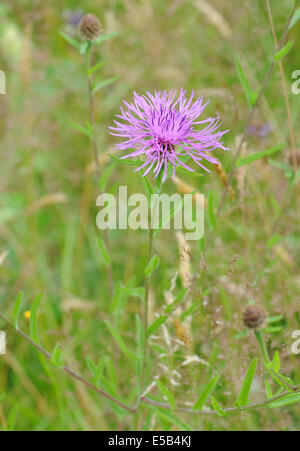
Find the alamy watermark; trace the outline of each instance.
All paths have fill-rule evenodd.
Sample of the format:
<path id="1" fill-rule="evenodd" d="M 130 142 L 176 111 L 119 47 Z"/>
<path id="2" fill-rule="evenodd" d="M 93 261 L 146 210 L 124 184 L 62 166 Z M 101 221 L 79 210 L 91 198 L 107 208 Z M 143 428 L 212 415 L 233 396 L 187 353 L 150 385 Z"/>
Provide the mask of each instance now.
<path id="1" fill-rule="evenodd" d="M 0 332 L 0 356 L 6 354 L 6 336 L 5 332 L 1 331 Z"/>
<path id="2" fill-rule="evenodd" d="M 292 79 L 295 79 L 294 83 L 292 83 L 292 87 L 291 89 L 293 94 L 295 95 L 299 95 L 300 93 L 300 70 L 295 70 L 292 74 Z"/>
<path id="3" fill-rule="evenodd" d="M 296 355 L 300 355 L 300 330 L 297 330 L 292 333 L 292 337 L 295 341 L 292 346 L 291 351 L 292 349 L 292 354 Z"/>
<path id="4" fill-rule="evenodd" d="M 204 234 L 204 195 L 198 193 L 181 195 L 177 193 L 172 195 L 164 194 L 152 194 L 149 202 L 146 195 L 139 193 L 133 194 L 128 197 L 128 191 L 126 186 L 120 186 L 119 189 L 118 197 L 107 193 L 99 195 L 97 199 L 96 206 L 101 207 L 96 220 L 97 226 L 100 230 L 111 229 L 118 229 L 123 230 L 130 229 L 134 230 L 141 229 L 159 229 L 168 230 L 172 228 L 175 230 L 186 230 L 185 236 L 186 240 L 198 240 L 202 238 Z"/>
<path id="5" fill-rule="evenodd" d="M 5 95 L 6 93 L 6 75 L 4 71 L 0 70 L 0 95 Z"/>

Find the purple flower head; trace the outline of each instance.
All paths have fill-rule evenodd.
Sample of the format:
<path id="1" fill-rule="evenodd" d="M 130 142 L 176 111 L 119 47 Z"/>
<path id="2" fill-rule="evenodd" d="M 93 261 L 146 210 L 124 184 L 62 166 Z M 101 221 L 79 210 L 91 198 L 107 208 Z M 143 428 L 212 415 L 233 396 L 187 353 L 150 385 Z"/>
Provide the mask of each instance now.
<path id="1" fill-rule="evenodd" d="M 199 98 L 193 101 L 194 93 L 188 98 L 182 88 L 178 97 L 176 90 L 160 92 L 151 93 L 141 96 L 134 92 L 133 103 L 124 102 L 126 109 L 121 108 L 121 115 L 115 116 L 126 123 L 115 120 L 116 127 L 110 127 L 111 134 L 126 139 L 116 147 L 120 150 L 135 150 L 121 158 L 138 157 L 143 157 L 143 164 L 135 171 L 144 170 L 143 176 L 147 175 L 152 169 L 156 177 L 163 171 L 163 180 L 166 180 L 168 164 L 173 170 L 174 177 L 176 168 L 180 166 L 189 171 L 194 172 L 185 162 L 190 159 L 206 171 L 211 172 L 201 163 L 203 159 L 215 164 L 219 162 L 208 153 L 216 149 L 228 150 L 221 141 L 222 136 L 228 131 L 220 131 L 220 122 L 218 117 L 199 120 L 200 116 L 209 102 L 203 104 L 203 98 Z"/>

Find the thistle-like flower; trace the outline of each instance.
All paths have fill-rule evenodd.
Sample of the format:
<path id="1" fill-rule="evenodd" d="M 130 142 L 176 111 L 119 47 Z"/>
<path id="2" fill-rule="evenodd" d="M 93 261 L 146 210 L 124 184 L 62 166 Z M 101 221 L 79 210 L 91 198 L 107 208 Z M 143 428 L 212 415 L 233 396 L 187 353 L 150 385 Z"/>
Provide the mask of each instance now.
<path id="1" fill-rule="evenodd" d="M 252 329 L 256 329 L 258 328 L 264 323 L 266 316 L 265 310 L 260 306 L 255 304 L 248 306 L 243 313 L 243 319 L 244 323 L 248 328 Z"/>
<path id="2" fill-rule="evenodd" d="M 203 98 L 194 99 L 194 92 L 190 97 L 186 97 L 186 92 L 182 88 L 178 97 L 176 90 L 160 92 L 148 93 L 142 96 L 134 93 L 133 103 L 124 102 L 126 110 L 121 107 L 121 115 L 115 116 L 126 123 L 115 120 L 116 127 L 110 127 L 111 134 L 127 139 L 116 146 L 120 150 L 136 149 L 121 158 L 142 157 L 144 161 L 136 171 L 143 170 L 145 177 L 152 169 L 156 178 L 163 170 L 163 180 L 166 179 L 168 166 L 172 168 L 173 177 L 175 175 L 176 167 L 180 166 L 189 171 L 195 171 L 186 164 L 190 159 L 205 170 L 210 172 L 202 163 L 203 159 L 216 165 L 218 161 L 208 153 L 216 149 L 228 150 L 221 141 L 222 136 L 229 130 L 221 131 L 219 117 L 198 120 L 209 102 L 203 104 Z"/>
<path id="3" fill-rule="evenodd" d="M 79 32 L 82 39 L 91 41 L 99 37 L 102 31 L 102 26 L 98 18 L 93 14 L 85 14 L 79 23 L 78 28 Z"/>

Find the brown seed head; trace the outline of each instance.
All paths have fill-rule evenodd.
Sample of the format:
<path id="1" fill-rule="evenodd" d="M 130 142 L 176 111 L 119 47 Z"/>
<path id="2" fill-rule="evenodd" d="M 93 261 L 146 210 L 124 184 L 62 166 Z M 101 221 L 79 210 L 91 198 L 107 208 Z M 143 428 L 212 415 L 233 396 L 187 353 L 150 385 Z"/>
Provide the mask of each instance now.
<path id="1" fill-rule="evenodd" d="M 259 328 L 264 322 L 266 315 L 264 309 L 258 305 L 253 304 L 255 305 L 249 305 L 245 310 L 243 314 L 243 319 L 244 323 L 248 328 L 253 329 Z"/>
<path id="2" fill-rule="evenodd" d="M 102 27 L 100 22 L 99 20 L 95 15 L 91 14 L 86 14 L 82 19 L 80 22 L 78 27 L 80 35 L 83 40 L 90 40 L 90 41 L 94 40 L 98 37 L 99 37 L 102 31 Z"/>

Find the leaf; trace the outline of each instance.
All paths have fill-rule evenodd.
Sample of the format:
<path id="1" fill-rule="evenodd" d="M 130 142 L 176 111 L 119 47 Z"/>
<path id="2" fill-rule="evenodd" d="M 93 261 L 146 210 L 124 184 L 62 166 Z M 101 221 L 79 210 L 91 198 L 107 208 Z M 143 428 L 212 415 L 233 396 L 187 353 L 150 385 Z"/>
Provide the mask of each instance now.
<path id="1" fill-rule="evenodd" d="M 236 163 L 236 166 L 239 167 L 252 163 L 254 161 L 256 161 L 265 157 L 267 157 L 277 152 L 282 149 L 285 145 L 284 143 L 278 145 L 260 152 L 255 153 L 244 158 L 239 158 Z"/>
<path id="2" fill-rule="evenodd" d="M 108 266 L 111 264 L 111 259 L 109 254 L 108 251 L 106 244 L 103 239 L 100 238 L 98 241 L 100 251 L 104 261 L 107 267 Z"/>
<path id="3" fill-rule="evenodd" d="M 116 162 L 114 161 L 112 161 L 105 170 L 102 174 L 100 179 L 99 182 L 99 188 L 101 192 L 104 192 L 106 189 L 107 183 L 109 178 L 113 171 L 116 166 Z"/>
<path id="4" fill-rule="evenodd" d="M 35 343 L 39 343 L 38 329 L 37 324 L 37 315 L 41 300 L 42 300 L 43 294 L 44 293 L 40 293 L 34 300 L 31 307 L 30 312 L 31 312 L 30 321 L 30 337 Z"/>
<path id="5" fill-rule="evenodd" d="M 274 354 L 272 363 L 273 369 L 276 373 L 279 373 L 281 368 L 281 365 L 279 353 L 277 350 Z"/>
<path id="6" fill-rule="evenodd" d="M 146 299 L 145 298 L 145 288 L 143 287 L 124 287 L 126 294 L 131 297 L 136 297 L 141 299 L 142 300 Z"/>
<path id="7" fill-rule="evenodd" d="M 277 62 L 278 61 L 284 58 L 290 51 L 294 45 L 294 43 L 293 41 L 289 41 L 286 45 L 275 54 L 274 58 Z"/>
<path id="8" fill-rule="evenodd" d="M 278 333 L 282 331 L 282 327 L 278 326 L 279 327 L 274 327 L 264 328 L 262 331 L 265 333 Z"/>
<path id="9" fill-rule="evenodd" d="M 114 339 L 118 345 L 121 351 L 131 360 L 135 360 L 140 357 L 135 355 L 132 351 L 129 350 L 123 340 L 114 326 L 107 321 L 103 322 L 105 323 L 111 334 Z"/>
<path id="10" fill-rule="evenodd" d="M 215 389 L 220 379 L 220 374 L 217 374 L 206 386 L 203 390 L 200 396 L 194 405 L 193 409 L 198 410 L 202 410 L 206 402 L 211 396 Z"/>
<path id="11" fill-rule="evenodd" d="M 72 121 L 71 122 L 71 126 L 81 133 L 87 136 L 91 139 L 92 137 L 92 128 L 86 127 Z"/>
<path id="12" fill-rule="evenodd" d="M 265 385 L 266 395 L 268 399 L 271 399 L 273 396 L 271 389 L 271 387 L 269 381 L 265 380 Z"/>
<path id="13" fill-rule="evenodd" d="M 6 393 L 2 393 L 4 394 L 0 395 L 0 403 L 5 399 L 6 395 Z"/>
<path id="14" fill-rule="evenodd" d="M 214 209 L 214 194 L 212 190 L 209 192 L 208 203 L 208 212 L 210 223 L 213 229 L 215 229 L 217 226 L 217 220 Z"/>
<path id="15" fill-rule="evenodd" d="M 293 28 L 299 20 L 300 18 L 300 6 L 295 12 L 289 26 L 289 29 Z"/>
<path id="16" fill-rule="evenodd" d="M 210 399 L 212 406 L 215 410 L 219 416 L 224 417 L 226 416 L 226 413 L 222 407 L 218 402 L 212 395 Z"/>
<path id="17" fill-rule="evenodd" d="M 103 35 L 96 39 L 92 41 L 92 43 L 97 45 L 100 44 L 105 41 L 112 38 L 117 36 L 119 34 L 116 32 L 112 32 Z"/>
<path id="18" fill-rule="evenodd" d="M 88 74 L 90 76 L 92 75 L 104 65 L 106 63 L 103 61 L 101 61 L 94 66 L 89 69 Z"/>
<path id="19" fill-rule="evenodd" d="M 71 45 L 77 49 L 79 52 L 82 44 L 80 42 L 76 40 L 64 33 L 65 32 L 59 31 L 60 35 Z"/>
<path id="20" fill-rule="evenodd" d="M 177 427 L 181 431 L 192 431 L 193 429 L 187 424 L 183 422 L 175 416 L 166 410 L 164 410 L 160 408 L 150 404 L 147 404 L 147 408 L 153 410 L 162 420 L 166 421 L 171 424 L 172 424 Z"/>
<path id="21" fill-rule="evenodd" d="M 278 322 L 283 320 L 284 318 L 284 316 L 282 315 L 278 315 L 270 317 L 267 320 L 268 323 L 270 324 Z"/>
<path id="22" fill-rule="evenodd" d="M 61 348 L 59 344 L 56 344 L 56 345 L 51 355 L 50 361 L 55 367 L 62 368 L 64 365 Z"/>
<path id="23" fill-rule="evenodd" d="M 244 380 L 242 388 L 236 404 L 237 407 L 242 407 L 246 406 L 249 402 L 249 397 L 256 370 L 257 366 L 258 360 L 256 357 L 251 363 L 249 367 L 248 371 Z"/>
<path id="24" fill-rule="evenodd" d="M 238 76 L 241 84 L 245 92 L 247 99 L 249 105 L 252 106 L 256 103 L 257 99 L 257 94 L 253 92 L 251 88 L 248 80 L 243 69 L 239 60 L 237 56 L 235 59 Z"/>
<path id="25" fill-rule="evenodd" d="M 110 158 L 111 158 L 116 161 L 122 164 L 132 166 L 139 166 L 143 163 L 142 162 L 141 160 L 125 159 L 120 158 L 114 155 L 110 154 Z"/>
<path id="26" fill-rule="evenodd" d="M 145 275 L 147 276 L 151 276 L 155 270 L 159 267 L 160 263 L 160 258 L 156 255 L 154 255 L 151 259 L 144 271 Z"/>
<path id="27" fill-rule="evenodd" d="M 166 397 L 167 400 L 172 411 L 174 411 L 176 407 L 176 403 L 175 399 L 173 395 L 170 391 L 163 383 L 161 380 L 157 379 L 156 382 L 156 384 L 159 389 L 164 397 Z"/>
<path id="28" fill-rule="evenodd" d="M 13 317 L 13 323 L 15 328 L 18 329 L 19 329 L 19 318 L 21 305 L 23 298 L 23 292 L 20 292 L 16 300 L 13 311 L 12 315 Z"/>
<path id="29" fill-rule="evenodd" d="M 300 393 L 296 393 L 294 394 L 290 394 L 286 395 L 282 398 L 278 400 L 276 400 L 272 402 L 267 406 L 270 408 L 277 408 L 291 405 L 295 404 L 300 401 Z"/>
<path id="30" fill-rule="evenodd" d="M 93 89 L 93 94 L 97 93 L 99 90 L 107 86 L 108 86 L 116 81 L 119 77 L 120 76 L 116 76 L 111 78 L 103 80 L 95 85 Z"/>
<path id="31" fill-rule="evenodd" d="M 148 328 L 147 332 L 147 336 L 150 337 L 161 325 L 165 323 L 168 318 L 168 316 L 159 316 Z"/>

